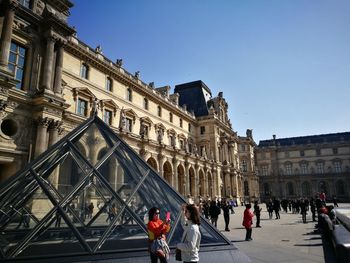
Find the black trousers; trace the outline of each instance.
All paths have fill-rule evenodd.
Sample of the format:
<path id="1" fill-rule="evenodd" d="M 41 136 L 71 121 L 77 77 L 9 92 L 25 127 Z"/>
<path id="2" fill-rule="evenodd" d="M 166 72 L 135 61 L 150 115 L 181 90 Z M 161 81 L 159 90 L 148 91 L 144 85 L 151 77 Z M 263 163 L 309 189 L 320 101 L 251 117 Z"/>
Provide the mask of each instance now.
<path id="1" fill-rule="evenodd" d="M 151 253 L 150 252 L 151 263 L 157 263 L 158 261 L 158 257 L 160 261 L 160 263 L 167 263 L 167 259 L 165 258 L 161 258 L 156 255 L 157 254 Z"/>
<path id="2" fill-rule="evenodd" d="M 245 239 L 247 240 L 251 239 L 252 233 L 252 228 L 246 228 L 246 238 Z"/>

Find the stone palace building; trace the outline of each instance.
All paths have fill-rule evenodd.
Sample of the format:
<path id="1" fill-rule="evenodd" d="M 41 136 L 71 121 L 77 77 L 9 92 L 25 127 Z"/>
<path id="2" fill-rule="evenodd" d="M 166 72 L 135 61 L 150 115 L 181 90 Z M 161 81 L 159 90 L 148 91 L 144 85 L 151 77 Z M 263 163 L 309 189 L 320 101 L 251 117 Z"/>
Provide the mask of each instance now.
<path id="1" fill-rule="evenodd" d="M 143 83 L 139 72 L 130 73 L 124 68 L 122 59 L 111 60 L 103 55 L 101 47 L 92 48 L 79 39 L 74 28 L 67 23 L 70 8 L 74 7 L 70 0 L 0 0 L 0 140 L 0 182 L 9 178 L 92 115 L 96 114 L 102 119 L 174 188 L 184 195 L 201 196 L 229 196 L 241 200 L 258 199 L 260 193 L 254 158 L 255 144 L 251 130 L 247 130 L 246 136 L 237 136 L 228 117 L 228 105 L 222 92 L 213 97 L 210 89 L 200 80 L 177 85 L 172 94 L 170 86 L 156 87 L 154 83 Z M 95 160 L 106 151 L 97 136 L 87 140 L 79 146 L 91 160 Z M 63 184 L 75 178 L 57 178 L 57 184 Z"/>
<path id="2" fill-rule="evenodd" d="M 335 195 L 339 201 L 350 201 L 350 132 L 341 133 L 285 138 L 278 139 L 274 135 L 272 140 L 266 140 L 260 141 L 256 151 L 257 169 L 259 173 L 260 194 L 262 201 L 273 197 L 287 198 L 310 197 L 321 192 L 325 192 L 328 200 L 332 200 Z"/>

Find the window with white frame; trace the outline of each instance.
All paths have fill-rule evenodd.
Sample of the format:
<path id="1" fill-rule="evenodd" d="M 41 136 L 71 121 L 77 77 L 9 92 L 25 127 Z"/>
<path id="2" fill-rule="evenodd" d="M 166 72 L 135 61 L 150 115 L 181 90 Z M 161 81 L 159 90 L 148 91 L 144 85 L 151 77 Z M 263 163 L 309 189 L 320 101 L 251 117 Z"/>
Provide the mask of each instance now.
<path id="1" fill-rule="evenodd" d="M 129 118 L 124 119 L 126 120 L 125 125 L 126 127 L 125 128 L 127 132 L 132 132 L 132 126 L 133 120 Z"/>
<path id="2" fill-rule="evenodd" d="M 30 8 L 31 2 L 31 0 L 18 0 L 18 3 L 23 6 L 27 8 Z"/>
<path id="3" fill-rule="evenodd" d="M 127 88 L 126 93 L 126 99 L 131 102 L 132 102 L 132 92 L 131 88 Z"/>
<path id="4" fill-rule="evenodd" d="M 112 124 L 112 111 L 108 110 L 104 110 L 104 113 L 103 118 L 104 122 L 110 125 Z"/>
<path id="5" fill-rule="evenodd" d="M 89 75 L 89 66 L 87 64 L 83 63 L 82 63 L 81 67 L 80 76 L 85 79 L 88 79 Z"/>
<path id="6" fill-rule="evenodd" d="M 246 172 L 247 172 L 247 161 L 246 160 L 242 160 L 241 165 L 241 171 Z"/>
<path id="7" fill-rule="evenodd" d="M 304 174 L 308 174 L 308 170 L 307 163 L 302 163 L 300 164 L 301 174 L 306 175 Z"/>
<path id="8" fill-rule="evenodd" d="M 87 116 L 88 108 L 88 103 L 87 101 L 80 98 L 78 98 L 77 105 L 77 114 L 84 116 Z"/>
<path id="9" fill-rule="evenodd" d="M 334 172 L 337 173 L 341 173 L 342 171 L 341 162 L 338 160 L 333 162 L 334 168 Z"/>
<path id="10" fill-rule="evenodd" d="M 148 110 L 149 108 L 149 103 L 147 98 L 144 98 L 143 103 L 143 105 L 144 109 Z"/>
<path id="11" fill-rule="evenodd" d="M 18 89 L 22 89 L 23 87 L 24 70 L 25 64 L 26 52 L 26 48 L 14 42 L 11 42 L 9 58 L 8 65 L 9 70 L 14 74 L 15 78 L 18 82 L 16 84 L 16 88 Z"/>
<path id="12" fill-rule="evenodd" d="M 317 174 L 324 174 L 324 163 L 320 162 L 319 162 L 317 163 L 316 164 L 316 170 Z"/>
<path id="13" fill-rule="evenodd" d="M 268 165 L 262 165 L 261 170 L 262 177 L 263 176 L 268 176 Z"/>
<path id="14" fill-rule="evenodd" d="M 285 163 L 285 167 L 286 175 L 292 175 L 292 164 L 291 163 L 287 163 L 286 165 Z"/>
<path id="15" fill-rule="evenodd" d="M 107 77 L 106 80 L 106 90 L 108 91 L 112 91 L 112 83 L 113 83 L 111 78 L 109 77 Z"/>

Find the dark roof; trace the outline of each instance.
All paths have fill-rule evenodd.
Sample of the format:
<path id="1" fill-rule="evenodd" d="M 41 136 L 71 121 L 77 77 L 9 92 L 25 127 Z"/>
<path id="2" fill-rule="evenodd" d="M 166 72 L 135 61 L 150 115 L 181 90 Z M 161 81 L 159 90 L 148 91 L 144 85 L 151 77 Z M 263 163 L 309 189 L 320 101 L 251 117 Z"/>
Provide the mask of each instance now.
<path id="1" fill-rule="evenodd" d="M 207 100 L 205 94 L 203 93 L 203 89 L 207 91 L 211 96 L 211 90 L 200 80 L 191 82 L 177 85 L 176 84 L 174 92 L 180 94 L 179 101 L 179 105 L 182 106 L 186 104 L 188 111 L 193 111 L 196 117 L 204 116 L 208 115 L 208 111 Z"/>
<path id="2" fill-rule="evenodd" d="M 344 132 L 342 133 L 325 134 L 317 135 L 306 136 L 296 137 L 284 138 L 273 140 L 274 139 L 269 140 L 265 140 L 259 141 L 259 145 L 257 146 L 262 147 L 273 146 L 275 140 L 276 145 L 281 146 L 303 145 L 310 144 L 332 143 L 350 141 L 350 132 Z"/>

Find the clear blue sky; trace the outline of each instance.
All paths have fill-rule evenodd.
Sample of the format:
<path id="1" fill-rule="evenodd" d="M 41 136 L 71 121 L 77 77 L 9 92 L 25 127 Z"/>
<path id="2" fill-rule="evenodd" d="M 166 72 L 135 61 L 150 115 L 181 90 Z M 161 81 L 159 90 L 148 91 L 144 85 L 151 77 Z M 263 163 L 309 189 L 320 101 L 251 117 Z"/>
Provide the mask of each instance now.
<path id="1" fill-rule="evenodd" d="M 350 0 L 88 0 L 73 0 L 74 6 L 71 10 L 69 24 L 76 27 L 80 39 L 91 47 L 102 46 L 103 54 L 113 61 L 119 58 L 123 59 L 125 69 L 131 73 L 140 71 L 142 80 L 147 83 L 153 81 L 157 87 L 170 84 L 173 93 L 174 85 L 201 79 L 211 90 L 214 97 L 222 90 L 229 107 L 229 114 L 234 130 L 243 137 L 247 128 L 252 129 L 255 141 L 271 139 L 273 134 L 280 138 L 342 132 L 350 130 Z"/>

